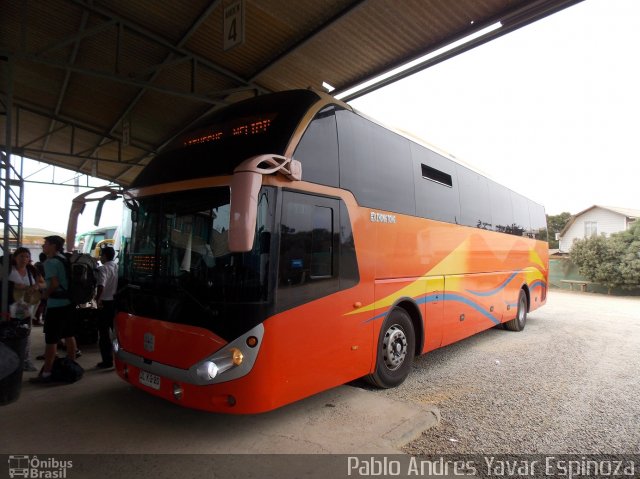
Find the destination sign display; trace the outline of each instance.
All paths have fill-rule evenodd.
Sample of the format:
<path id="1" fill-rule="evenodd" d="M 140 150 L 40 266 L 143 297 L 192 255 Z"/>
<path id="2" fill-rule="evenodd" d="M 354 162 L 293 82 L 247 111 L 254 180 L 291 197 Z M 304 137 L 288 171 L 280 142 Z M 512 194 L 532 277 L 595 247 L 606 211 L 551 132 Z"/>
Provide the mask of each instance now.
<path id="1" fill-rule="evenodd" d="M 235 137 L 251 136 L 267 134 L 270 128 L 275 114 L 267 117 L 263 116 L 259 118 L 246 118 L 227 123 L 214 125 L 199 130 L 184 137 L 183 142 L 183 146 L 189 146 L 211 142 L 219 141 L 226 138 Z"/>

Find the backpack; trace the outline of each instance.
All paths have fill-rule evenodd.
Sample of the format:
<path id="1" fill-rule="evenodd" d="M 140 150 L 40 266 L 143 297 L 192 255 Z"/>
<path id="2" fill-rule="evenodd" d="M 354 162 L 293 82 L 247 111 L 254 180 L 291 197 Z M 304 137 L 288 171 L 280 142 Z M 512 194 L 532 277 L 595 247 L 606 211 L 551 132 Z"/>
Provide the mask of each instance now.
<path id="1" fill-rule="evenodd" d="M 66 357 L 62 358 L 56 357 L 52 366 L 51 375 L 53 381 L 56 381 L 69 383 L 73 383 L 81 379 L 84 373 L 84 369 L 76 362 Z"/>
<path id="2" fill-rule="evenodd" d="M 64 258 L 58 255 L 53 257 L 60 261 L 64 264 L 68 282 L 68 289 L 61 293 L 57 292 L 50 296 L 53 298 L 62 298 L 69 299 L 73 306 L 81 305 L 92 301 L 95 295 L 97 284 L 97 276 L 96 272 L 97 264 L 96 260 L 88 254 L 76 253 L 71 254 L 65 254 Z"/>

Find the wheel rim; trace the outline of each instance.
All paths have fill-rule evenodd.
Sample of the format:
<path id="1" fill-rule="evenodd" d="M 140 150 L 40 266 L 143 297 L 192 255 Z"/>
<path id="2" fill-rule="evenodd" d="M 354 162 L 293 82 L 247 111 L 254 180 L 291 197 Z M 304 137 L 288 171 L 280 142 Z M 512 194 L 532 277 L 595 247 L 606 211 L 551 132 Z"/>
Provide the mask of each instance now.
<path id="1" fill-rule="evenodd" d="M 398 325 L 394 325 L 389 328 L 385 334 L 383 344 L 383 352 L 385 365 L 391 370 L 396 370 L 403 364 L 407 354 L 408 345 L 406 336 L 403 330 Z"/>
<path id="2" fill-rule="evenodd" d="M 526 315 L 526 302 L 525 298 L 521 297 L 519 302 L 519 306 L 517 314 L 518 314 L 518 320 L 521 324 L 525 321 Z"/>

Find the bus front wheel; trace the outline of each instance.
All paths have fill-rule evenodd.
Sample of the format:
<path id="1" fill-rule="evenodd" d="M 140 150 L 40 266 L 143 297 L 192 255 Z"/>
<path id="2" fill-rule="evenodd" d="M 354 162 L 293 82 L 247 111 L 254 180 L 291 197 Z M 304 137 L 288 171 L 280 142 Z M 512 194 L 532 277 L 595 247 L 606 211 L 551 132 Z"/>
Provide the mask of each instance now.
<path id="1" fill-rule="evenodd" d="M 367 377 L 368 381 L 375 386 L 382 388 L 392 388 L 402 383 L 409 374 L 415 352 L 415 338 L 413 324 L 409 315 L 404 309 L 396 307 L 390 313 L 385 320 L 381 328 L 377 348 L 376 367 L 375 372 Z"/>
<path id="2" fill-rule="evenodd" d="M 525 291 L 521 288 L 519 295 L 517 306 L 517 310 L 516 317 L 508 322 L 504 323 L 507 330 L 514 331 L 521 331 L 525 328 L 527 316 L 528 305 Z"/>

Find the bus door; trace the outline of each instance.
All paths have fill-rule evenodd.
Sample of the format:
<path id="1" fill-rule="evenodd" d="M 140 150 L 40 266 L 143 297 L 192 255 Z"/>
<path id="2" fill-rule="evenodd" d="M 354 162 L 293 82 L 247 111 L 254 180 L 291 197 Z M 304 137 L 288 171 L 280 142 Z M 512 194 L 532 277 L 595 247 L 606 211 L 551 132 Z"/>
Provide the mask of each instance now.
<path id="1" fill-rule="evenodd" d="M 282 196 L 279 260 L 275 309 L 281 313 L 279 322 L 286 322 L 289 326 L 287 336 L 292 349 L 299 349 L 299 356 L 289 349 L 288 358 L 299 363 L 301 357 L 309 364 L 322 364 L 322 368 L 314 368 L 314 374 L 310 375 L 307 368 L 292 367 L 287 370 L 292 373 L 297 370 L 316 384 L 320 383 L 335 384 L 337 377 L 353 378 L 370 366 L 371 323 L 364 321 L 357 315 L 345 314 L 353 310 L 354 296 L 349 290 L 358 283 L 358 274 L 348 214 L 339 199 L 294 192 L 284 190 Z"/>

